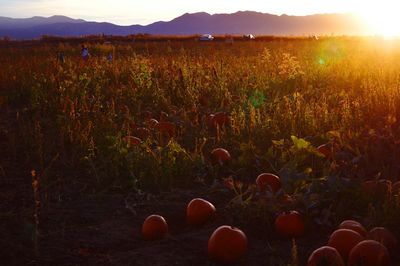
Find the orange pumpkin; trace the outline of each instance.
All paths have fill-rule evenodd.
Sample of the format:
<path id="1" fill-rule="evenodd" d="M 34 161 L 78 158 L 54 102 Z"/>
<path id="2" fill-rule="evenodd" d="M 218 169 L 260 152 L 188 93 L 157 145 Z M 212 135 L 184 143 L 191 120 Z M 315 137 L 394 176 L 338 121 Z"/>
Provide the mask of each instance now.
<path id="1" fill-rule="evenodd" d="M 237 102 L 241 100 L 240 96 L 238 95 L 233 95 L 232 94 L 231 99 L 233 102 Z"/>
<path id="2" fill-rule="evenodd" d="M 339 229 L 347 229 L 352 230 L 360 234 L 361 236 L 366 237 L 367 233 L 367 232 L 363 225 L 360 223 L 356 221 L 352 220 L 345 220 L 339 225 Z"/>
<path id="3" fill-rule="evenodd" d="M 334 231 L 331 235 L 328 242 L 328 246 L 334 247 L 341 255 L 344 260 L 347 260 L 349 254 L 353 247 L 354 247 L 359 243 L 364 240 L 364 237 L 363 237 L 358 233 L 352 230 L 346 229 L 339 229 L 335 231 Z"/>
<path id="4" fill-rule="evenodd" d="M 218 126 L 221 127 L 229 123 L 229 115 L 224 112 L 218 112 L 211 116 L 210 121 L 211 126 L 216 127 Z"/>
<path id="5" fill-rule="evenodd" d="M 275 194 L 277 192 L 280 190 L 282 185 L 279 177 L 273 174 L 269 173 L 262 173 L 257 177 L 256 182 L 258 189 L 263 192 L 264 191 L 268 190 Z"/>
<path id="6" fill-rule="evenodd" d="M 176 129 L 176 125 L 174 123 L 170 122 L 159 122 L 157 127 L 160 133 L 164 133 L 168 134 L 169 137 L 173 137 L 175 135 Z"/>
<path id="7" fill-rule="evenodd" d="M 156 119 L 152 118 L 153 119 L 149 119 L 147 122 L 148 127 L 152 129 L 157 128 L 157 127 L 159 123 Z"/>
<path id="8" fill-rule="evenodd" d="M 162 216 L 158 215 L 150 215 L 150 216 L 146 218 L 143 224 L 142 229 L 142 237 L 146 240 L 155 240 L 164 238 L 167 235 L 168 231 L 168 226 L 166 221 Z"/>
<path id="9" fill-rule="evenodd" d="M 162 111 L 161 110 L 160 117 L 160 121 L 167 121 L 169 116 L 166 112 Z"/>
<path id="10" fill-rule="evenodd" d="M 141 144 L 142 140 L 139 138 L 131 136 L 126 136 L 125 138 L 124 136 L 124 141 L 129 144 L 129 145 L 133 147 L 133 146 L 137 146 Z"/>
<path id="11" fill-rule="evenodd" d="M 351 251 L 349 255 L 348 266 L 390 266 L 390 259 L 388 251 L 385 246 L 378 242 L 373 240 L 365 240 L 357 244 Z"/>
<path id="12" fill-rule="evenodd" d="M 216 210 L 213 204 L 208 201 L 205 200 L 200 198 L 195 198 L 189 202 L 186 212 L 187 222 L 192 225 L 196 225 L 196 226 L 205 224 L 211 218 L 215 215 Z"/>
<path id="13" fill-rule="evenodd" d="M 205 119 L 206 122 L 208 127 L 213 127 L 212 121 L 213 121 L 214 114 L 210 114 L 206 116 Z"/>
<path id="14" fill-rule="evenodd" d="M 275 226 L 276 232 L 280 235 L 284 237 L 292 238 L 295 237 L 299 237 L 303 235 L 305 230 L 305 223 L 301 215 L 296 211 L 291 211 L 287 213 L 283 213 L 279 214 L 275 221 Z"/>
<path id="15" fill-rule="evenodd" d="M 327 144 L 323 144 L 317 147 L 318 152 L 322 154 L 327 158 L 331 158 L 332 156 L 332 145 L 329 143 L 325 143 Z"/>
<path id="16" fill-rule="evenodd" d="M 316 249 L 310 256 L 308 260 L 308 266 L 345 266 L 345 264 L 341 256 L 338 251 L 334 248 L 329 246 L 323 246 L 323 247 Z"/>
<path id="17" fill-rule="evenodd" d="M 147 128 L 143 127 L 140 127 L 136 128 L 136 134 L 139 138 L 144 139 L 146 139 L 150 137 L 150 132 Z"/>
<path id="18" fill-rule="evenodd" d="M 379 242 L 386 247 L 389 251 L 393 251 L 396 247 L 398 242 L 397 241 L 396 237 L 387 229 L 383 227 L 375 227 L 369 231 L 368 238 Z"/>
<path id="19" fill-rule="evenodd" d="M 221 226 L 215 230 L 209 239 L 208 244 L 208 254 L 210 259 L 215 260 L 219 262 L 226 263 L 233 263 L 240 259 L 246 252 L 248 242 L 246 236 L 240 229 L 225 225 Z"/>
<path id="20" fill-rule="evenodd" d="M 217 148 L 213 150 L 212 149 L 211 155 L 213 160 L 218 163 L 221 164 L 225 163 L 231 160 L 231 156 L 229 152 L 226 150 L 222 148 Z"/>

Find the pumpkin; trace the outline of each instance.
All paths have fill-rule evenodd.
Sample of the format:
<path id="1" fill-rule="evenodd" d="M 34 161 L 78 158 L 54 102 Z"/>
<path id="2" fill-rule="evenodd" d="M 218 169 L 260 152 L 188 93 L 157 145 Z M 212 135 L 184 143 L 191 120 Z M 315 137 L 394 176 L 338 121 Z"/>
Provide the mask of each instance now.
<path id="1" fill-rule="evenodd" d="M 209 239 L 208 244 L 208 254 L 210 259 L 215 260 L 219 262 L 226 263 L 233 263 L 240 259 L 247 251 L 247 247 L 248 241 L 246 235 L 239 229 L 231 226 L 223 225 L 218 228 L 214 231 Z"/>
<path id="2" fill-rule="evenodd" d="M 374 240 L 379 242 L 386 247 L 389 251 L 393 251 L 396 247 L 398 242 L 397 241 L 396 237 L 387 229 L 383 227 L 375 227 L 369 231 L 368 236 L 369 239 Z"/>
<path id="3" fill-rule="evenodd" d="M 176 129 L 176 125 L 174 123 L 170 122 L 159 122 L 157 126 L 157 130 L 158 129 L 160 133 L 164 133 L 168 134 L 169 137 L 173 137 L 175 134 Z"/>
<path id="4" fill-rule="evenodd" d="M 215 113 L 210 119 L 210 122 L 211 126 L 216 127 L 218 126 L 221 127 L 229 123 L 229 115 L 224 112 L 217 112 L 219 113 Z"/>
<path id="5" fill-rule="evenodd" d="M 275 221 L 275 228 L 277 233 L 282 236 L 290 238 L 302 236 L 304 234 L 305 228 L 305 223 L 301 215 L 296 211 L 292 211 L 283 213 L 279 214 Z"/>
<path id="6" fill-rule="evenodd" d="M 149 119 L 147 122 L 148 127 L 152 129 L 157 128 L 159 123 L 156 119 L 152 118 L 153 119 Z"/>
<path id="7" fill-rule="evenodd" d="M 240 96 L 238 95 L 233 95 L 232 94 L 231 99 L 233 102 L 237 102 L 241 100 Z"/>
<path id="8" fill-rule="evenodd" d="M 344 262 L 341 256 L 338 251 L 334 248 L 329 246 L 323 246 L 323 247 L 316 249 L 310 256 L 308 260 L 308 266 L 345 266 Z"/>
<path id="9" fill-rule="evenodd" d="M 353 247 L 354 247 L 359 243 L 364 240 L 364 237 L 362 236 L 358 233 L 352 230 L 346 229 L 339 229 L 335 231 L 331 234 L 331 235 L 328 242 L 328 246 L 330 246 L 336 249 L 341 255 L 344 260 L 347 260 L 349 254 Z"/>
<path id="10" fill-rule="evenodd" d="M 142 140 L 139 138 L 131 136 L 126 136 L 125 138 L 124 136 L 124 141 L 129 145 L 133 147 L 133 146 L 137 146 L 141 144 Z"/>
<path id="11" fill-rule="evenodd" d="M 231 160 L 231 156 L 229 152 L 226 150 L 222 148 L 217 148 L 213 150 L 212 149 L 211 155 L 214 161 L 218 162 L 219 164 L 223 164 Z"/>
<path id="12" fill-rule="evenodd" d="M 281 182 L 279 177 L 273 174 L 269 173 L 262 173 L 257 177 L 256 182 L 258 189 L 263 192 L 264 191 L 268 190 L 275 194 L 277 192 L 281 189 Z"/>
<path id="13" fill-rule="evenodd" d="M 160 117 L 160 122 L 163 121 L 167 121 L 169 116 L 166 112 L 162 111 L 161 110 Z"/>
<path id="14" fill-rule="evenodd" d="M 168 231 L 168 225 L 166 221 L 162 216 L 158 215 L 149 215 L 145 220 L 142 227 L 142 237 L 146 240 L 155 240 L 164 238 L 167 235 Z"/>
<path id="15" fill-rule="evenodd" d="M 146 139 L 150 137 L 150 133 L 149 129 L 148 129 L 144 127 L 139 127 L 137 128 L 136 129 L 136 134 L 139 138 L 144 139 Z"/>
<path id="16" fill-rule="evenodd" d="M 213 127 L 213 120 L 214 114 L 211 114 L 206 117 L 206 122 L 208 126 L 209 127 Z"/>
<path id="17" fill-rule="evenodd" d="M 365 240 L 357 244 L 351 251 L 349 255 L 348 266 L 390 266 L 390 259 L 388 251 L 385 246 L 378 242 L 374 240 Z"/>
<path id="18" fill-rule="evenodd" d="M 367 232 L 363 225 L 360 223 L 356 221 L 352 220 L 345 220 L 339 225 L 339 229 L 347 229 L 352 230 L 360 234 L 361 236 L 366 237 L 367 233 Z"/>
<path id="19" fill-rule="evenodd" d="M 323 144 L 317 147 L 317 151 L 322 154 L 327 158 L 331 158 L 332 156 L 332 145 L 328 143 L 324 144 Z"/>
<path id="20" fill-rule="evenodd" d="M 205 200 L 200 198 L 195 198 L 189 202 L 186 212 L 187 222 L 192 225 L 196 225 L 196 226 L 205 224 L 211 218 L 215 215 L 216 210 L 213 204 L 208 201 Z"/>

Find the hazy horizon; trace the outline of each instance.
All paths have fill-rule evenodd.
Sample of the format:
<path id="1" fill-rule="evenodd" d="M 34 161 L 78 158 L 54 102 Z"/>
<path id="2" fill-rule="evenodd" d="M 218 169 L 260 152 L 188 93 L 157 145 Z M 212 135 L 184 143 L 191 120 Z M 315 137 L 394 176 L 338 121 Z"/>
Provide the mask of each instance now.
<path id="1" fill-rule="evenodd" d="M 258 12 L 260 13 L 281 16 L 287 15 L 288 16 L 302 16 L 325 15 L 337 15 L 335 14 L 344 15 L 356 15 L 356 14 L 348 12 L 344 12 L 340 13 L 341 12 L 331 13 L 316 13 L 300 15 L 287 14 L 285 13 L 279 14 L 275 14 L 267 12 L 264 12 L 252 10 L 237 10 L 239 11 L 231 12 L 232 13 L 223 12 L 211 13 L 203 11 L 193 12 L 186 12 L 179 15 L 170 19 L 164 20 L 159 20 L 151 21 L 147 23 L 142 23 L 128 24 L 126 25 L 104 20 L 103 21 L 99 21 L 87 19 L 80 17 L 76 17 L 68 16 L 64 14 L 57 14 L 45 16 L 37 15 L 35 15 L 27 17 L 15 17 L 3 15 L 0 15 L 0 17 L 5 17 L 15 19 L 28 19 L 36 17 L 46 18 L 57 17 L 67 17 L 75 20 L 79 20 L 79 19 L 83 20 L 87 22 L 110 23 L 120 26 L 129 26 L 138 25 L 145 26 L 158 22 L 168 22 L 184 15 L 187 14 L 206 13 L 210 15 L 214 15 L 233 14 L 240 12 Z"/>
<path id="2" fill-rule="evenodd" d="M 154 0 L 144 1 L 139 3 L 126 0 L 115 0 L 111 6 L 107 0 L 90 1 L 92 0 L 83 1 L 71 0 L 72 1 L 56 0 L 0 0 L 1 7 L 0 16 L 19 18 L 26 18 L 36 16 L 42 16 L 47 17 L 55 15 L 62 15 L 77 19 L 81 19 L 99 22 L 108 22 L 120 25 L 128 25 L 139 24 L 146 25 L 158 21 L 168 21 L 185 13 L 206 12 L 210 14 L 233 13 L 240 11 L 253 11 L 278 15 L 286 14 L 300 16 L 307 15 L 333 13 L 356 13 L 358 7 L 365 2 L 359 0 L 347 1 L 343 0 L 335 1 L 329 1 L 325 0 L 316 2 L 312 0 L 285 0 L 278 2 L 270 0 L 260 1 L 237 1 L 233 2 L 226 0 L 221 0 L 218 2 L 207 0 L 200 3 L 184 2 L 177 0 L 164 1 L 160 0 Z"/>

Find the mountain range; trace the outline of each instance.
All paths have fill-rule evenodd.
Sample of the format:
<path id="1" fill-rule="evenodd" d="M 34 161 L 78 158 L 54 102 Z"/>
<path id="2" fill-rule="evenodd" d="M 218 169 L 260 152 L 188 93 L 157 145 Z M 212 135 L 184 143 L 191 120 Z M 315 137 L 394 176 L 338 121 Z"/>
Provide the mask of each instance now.
<path id="1" fill-rule="evenodd" d="M 146 25 L 140 25 L 122 26 L 104 22 L 93 22 L 61 16 L 43 17 L 35 17 L 23 19 L 0 17 L 0 37 L 9 37 L 13 39 L 31 39 L 38 38 L 43 35 L 62 36 L 77 36 L 102 34 L 111 35 L 126 35 L 143 33 L 144 34 L 169 35 L 215 34 L 218 35 L 226 34 L 239 35 L 244 34 L 267 35 L 277 35 L 281 36 L 290 35 L 360 35 L 366 34 L 365 27 L 361 21 L 352 15 L 348 14 L 321 14 L 302 16 L 276 15 L 251 11 L 241 11 L 231 14 L 209 14 L 204 12 L 194 13 L 187 13 L 170 21 L 161 21 Z"/>

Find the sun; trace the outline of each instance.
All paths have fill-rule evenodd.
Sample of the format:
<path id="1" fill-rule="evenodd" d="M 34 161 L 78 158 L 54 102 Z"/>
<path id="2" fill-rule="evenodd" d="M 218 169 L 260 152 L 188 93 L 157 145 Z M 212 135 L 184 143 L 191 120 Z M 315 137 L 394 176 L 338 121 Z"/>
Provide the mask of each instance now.
<path id="1" fill-rule="evenodd" d="M 364 1 L 358 8 L 357 12 L 365 22 L 368 28 L 368 30 L 371 34 L 380 35 L 387 37 L 396 37 L 400 36 L 400 1 L 388 0 L 382 0 L 378 1 Z"/>

